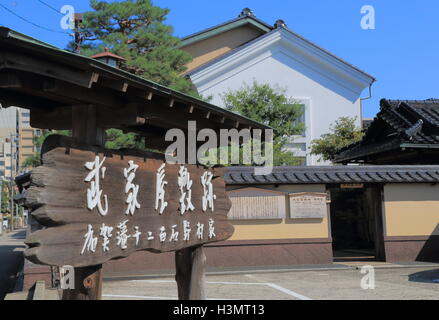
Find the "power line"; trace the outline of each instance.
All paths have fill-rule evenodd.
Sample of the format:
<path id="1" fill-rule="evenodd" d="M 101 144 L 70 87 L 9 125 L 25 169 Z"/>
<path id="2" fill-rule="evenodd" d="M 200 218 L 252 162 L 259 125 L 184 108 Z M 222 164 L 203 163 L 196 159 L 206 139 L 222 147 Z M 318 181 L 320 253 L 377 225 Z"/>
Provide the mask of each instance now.
<path id="1" fill-rule="evenodd" d="M 0 8 L 1 7 L 10 13 L 22 20 L 34 26 L 50 32 L 52 32 L 66 34 L 70 35 L 70 33 L 62 31 L 54 30 L 37 24 L 19 15 L 12 10 L 8 8 L 2 4 L 0 4 Z"/>
<path id="2" fill-rule="evenodd" d="M 63 15 L 60 11 L 51 5 L 41 0 L 37 0 L 37 1 L 51 9 L 56 12 L 62 15 Z"/>

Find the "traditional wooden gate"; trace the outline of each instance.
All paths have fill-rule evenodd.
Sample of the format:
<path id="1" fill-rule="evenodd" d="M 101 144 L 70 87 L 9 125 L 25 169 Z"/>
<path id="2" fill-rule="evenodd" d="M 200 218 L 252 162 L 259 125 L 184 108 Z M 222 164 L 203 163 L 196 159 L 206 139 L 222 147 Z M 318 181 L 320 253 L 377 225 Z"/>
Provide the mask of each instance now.
<path id="1" fill-rule="evenodd" d="M 34 170 L 31 179 L 31 186 L 26 192 L 25 205 L 32 210 L 31 216 L 46 228 L 31 234 L 27 240 L 29 246 L 25 254 L 28 259 L 37 263 L 58 266 L 69 265 L 75 267 L 75 290 L 65 290 L 63 299 L 99 299 L 101 295 L 101 265 L 109 260 L 125 257 L 138 250 L 149 250 L 157 253 L 176 251 L 176 276 L 180 299 L 204 299 L 203 281 L 205 264 L 203 244 L 227 239 L 233 232 L 233 228 L 227 221 L 230 202 L 226 194 L 221 169 L 208 169 L 198 165 L 167 164 L 161 155 L 132 150 L 114 151 L 105 149 L 105 129 L 117 128 L 127 132 L 134 132 L 146 138 L 146 147 L 164 151 L 169 143 L 163 139 L 168 129 L 178 128 L 193 136 L 206 127 L 219 133 L 221 129 L 264 129 L 268 127 L 220 108 L 88 58 L 55 48 L 9 29 L 0 27 L 0 101 L 4 107 L 19 106 L 30 110 L 32 127 L 46 129 L 66 129 L 72 131 L 72 138 L 53 136 L 46 140 L 42 152 L 43 166 Z M 193 133 L 188 126 L 188 121 L 196 121 L 197 127 Z M 193 141 L 192 149 L 196 149 L 198 141 Z"/>

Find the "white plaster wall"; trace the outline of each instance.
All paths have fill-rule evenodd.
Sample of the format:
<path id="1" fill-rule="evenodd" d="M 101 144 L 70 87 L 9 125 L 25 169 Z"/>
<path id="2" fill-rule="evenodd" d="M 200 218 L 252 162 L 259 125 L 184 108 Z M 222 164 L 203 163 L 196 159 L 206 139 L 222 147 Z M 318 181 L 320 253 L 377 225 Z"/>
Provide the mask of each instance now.
<path id="1" fill-rule="evenodd" d="M 315 67 L 303 63 L 294 53 L 287 50 L 278 43 L 261 54 L 249 58 L 245 63 L 241 63 L 238 68 L 231 68 L 212 79 L 208 77 L 198 79 L 194 76 L 193 81 L 202 96 L 213 96 L 212 103 L 224 107 L 221 95 L 229 90 L 237 90 L 245 83 L 251 84 L 255 80 L 261 83 L 268 83 L 273 86 L 277 85 L 287 89 L 287 94 L 291 97 L 306 105 L 306 137 L 297 137 L 294 142 L 298 143 L 305 142 L 308 149 L 311 141 L 318 138 L 323 134 L 328 132 L 330 126 L 340 117 L 357 117 L 357 126 L 361 125 L 361 117 L 360 94 L 352 90 L 335 76 L 333 77 Z M 307 155 L 307 165 L 324 165 L 329 163 L 319 162 L 317 157 Z"/>

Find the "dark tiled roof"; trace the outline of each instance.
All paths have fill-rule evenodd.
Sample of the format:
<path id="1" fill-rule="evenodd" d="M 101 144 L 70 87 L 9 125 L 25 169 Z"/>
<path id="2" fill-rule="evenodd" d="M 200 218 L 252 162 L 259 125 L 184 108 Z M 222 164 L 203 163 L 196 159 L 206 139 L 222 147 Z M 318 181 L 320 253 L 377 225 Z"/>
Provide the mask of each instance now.
<path id="1" fill-rule="evenodd" d="M 399 133 L 401 137 L 401 141 L 411 143 L 415 143 L 434 144 L 439 143 L 439 101 L 434 99 L 426 100 L 387 100 L 383 99 L 381 102 L 381 110 L 377 117 L 386 121 L 389 125 L 393 127 L 395 131 Z"/>
<path id="2" fill-rule="evenodd" d="M 372 123 L 373 121 L 373 119 L 363 119 L 362 124 L 363 130 L 367 130 Z"/>
<path id="3" fill-rule="evenodd" d="M 439 166 L 335 166 L 315 167 L 311 166 L 305 167 L 275 167 L 270 175 L 256 176 L 253 167 L 234 167 L 226 168 L 225 175 L 225 180 L 227 185 L 290 184 L 343 184 L 366 183 L 439 183 Z"/>
<path id="4" fill-rule="evenodd" d="M 417 100 L 392 100 L 382 99 L 380 103 L 380 111 L 374 120 L 368 127 L 365 135 L 361 141 L 357 143 L 341 149 L 336 160 L 339 162 L 374 154 L 388 150 L 399 148 L 403 145 L 415 145 L 419 147 L 426 146 L 439 145 L 439 99 Z"/>

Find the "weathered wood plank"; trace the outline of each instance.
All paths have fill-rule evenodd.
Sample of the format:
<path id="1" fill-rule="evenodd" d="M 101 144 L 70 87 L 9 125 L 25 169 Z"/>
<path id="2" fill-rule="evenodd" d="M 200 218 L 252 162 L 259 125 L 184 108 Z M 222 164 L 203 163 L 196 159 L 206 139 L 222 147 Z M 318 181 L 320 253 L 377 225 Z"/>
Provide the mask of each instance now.
<path id="1" fill-rule="evenodd" d="M 192 203 L 195 209 L 181 214 L 180 202 L 181 194 L 178 184 L 179 172 L 182 166 L 165 164 L 165 179 L 168 183 L 165 188 L 164 200 L 169 204 L 161 215 L 156 208 L 157 171 L 164 163 L 159 154 L 154 158 L 130 156 L 128 151 L 115 152 L 96 147 L 92 151 L 76 149 L 71 146 L 80 145 L 70 138 L 51 137 L 44 146 L 43 165 L 34 170 L 31 180 L 31 186 L 26 192 L 25 206 L 34 209 L 31 213 L 39 222 L 49 228 L 32 233 L 25 242 L 31 247 L 25 252 L 25 256 L 33 262 L 52 265 L 82 267 L 104 263 L 109 260 L 128 256 L 136 251 L 169 252 L 213 242 L 226 240 L 233 234 L 233 226 L 227 222 L 227 215 L 231 207 L 231 203 L 225 191 L 225 181 L 217 174 L 222 174 L 222 169 L 208 170 L 201 166 L 185 166 L 189 171 L 192 182 Z M 106 168 L 104 179 L 100 179 L 101 201 L 107 195 L 108 211 L 105 216 L 99 213 L 97 207 L 91 210 L 87 209 L 87 190 L 91 188 L 90 183 L 84 180 L 90 172 L 84 164 L 94 161 L 97 155 Z M 139 206 L 132 215 L 127 210 L 126 180 L 123 170 L 128 168 L 130 161 L 138 166 L 133 183 L 139 186 L 137 197 Z M 200 177 L 207 172 L 211 172 L 213 191 L 216 197 L 213 210 L 209 208 L 203 209 L 203 197 L 205 193 Z M 105 238 L 100 229 L 105 227 L 112 227 L 112 234 L 109 238 L 110 243 L 104 245 Z M 92 240 L 97 242 L 92 251 L 88 249 L 86 236 L 89 232 Z M 124 229 L 127 236 L 125 248 L 117 241 Z"/>

